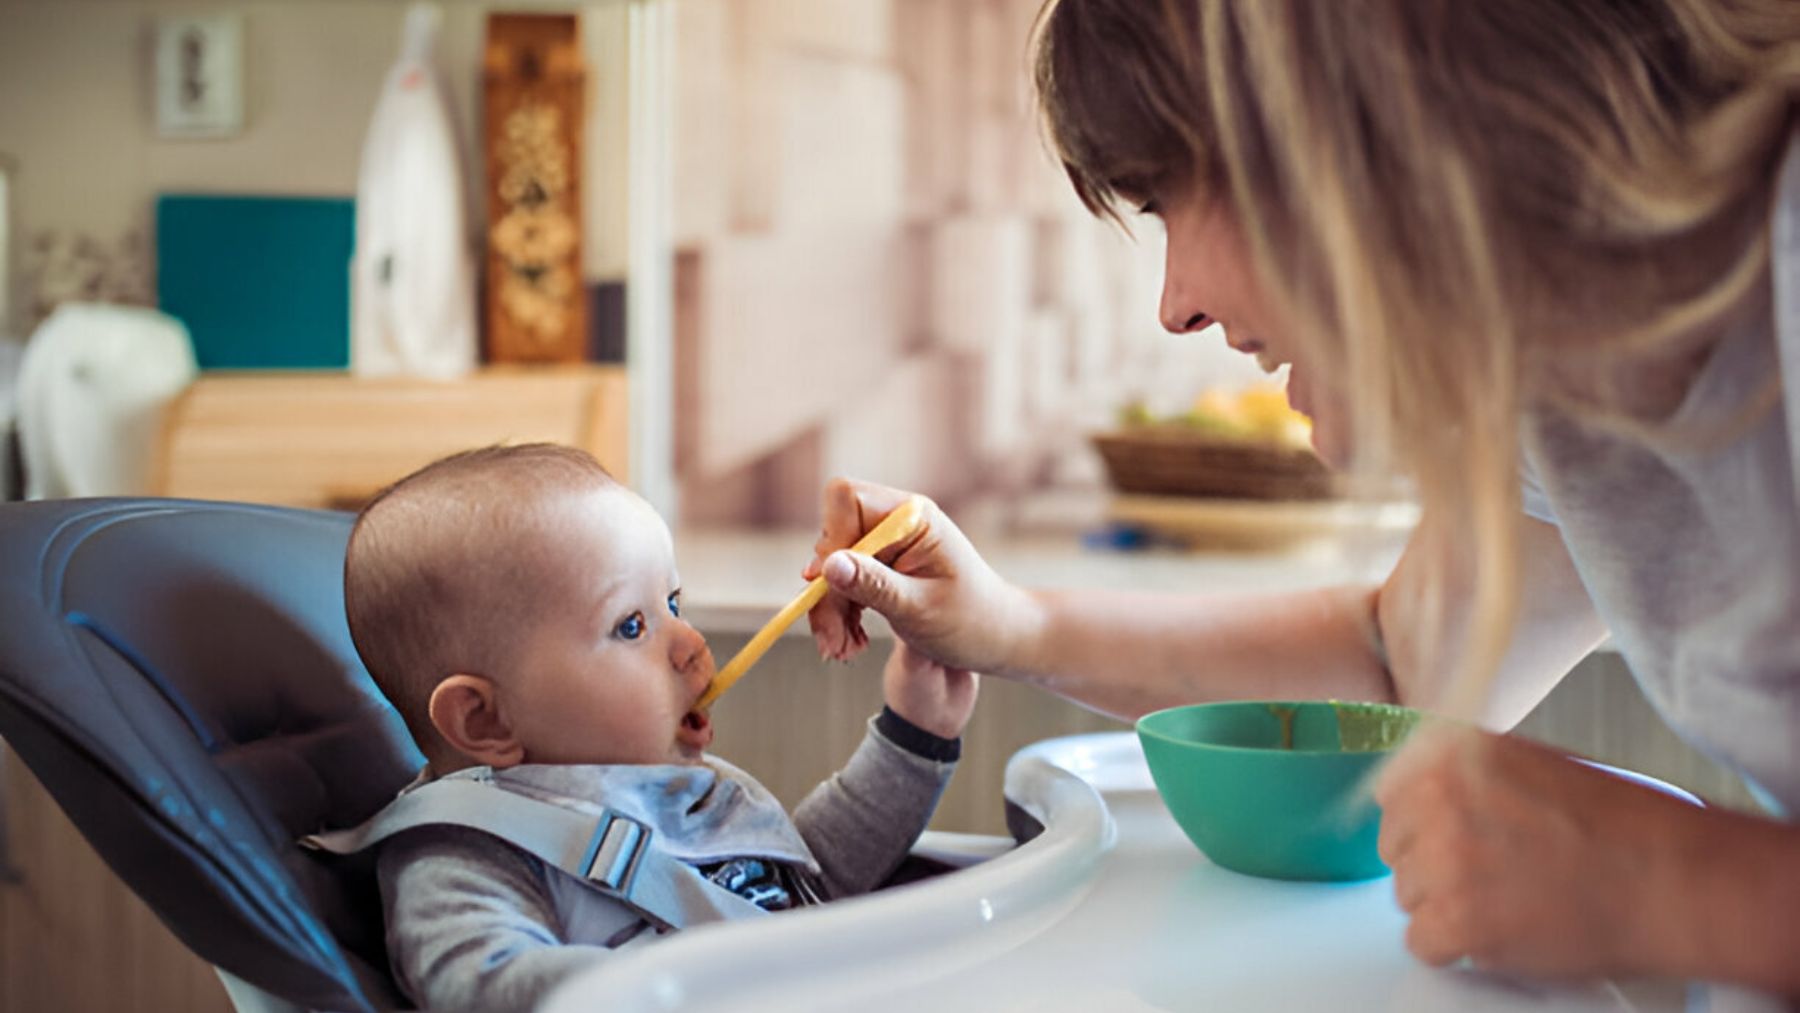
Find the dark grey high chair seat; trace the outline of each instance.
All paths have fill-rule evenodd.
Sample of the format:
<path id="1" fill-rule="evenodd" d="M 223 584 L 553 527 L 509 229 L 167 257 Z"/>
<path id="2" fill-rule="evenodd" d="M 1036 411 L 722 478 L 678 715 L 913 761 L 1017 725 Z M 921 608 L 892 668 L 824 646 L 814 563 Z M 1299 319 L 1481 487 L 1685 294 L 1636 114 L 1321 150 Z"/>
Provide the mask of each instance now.
<path id="1" fill-rule="evenodd" d="M 355 654 L 343 616 L 340 568 L 351 519 L 344 514 L 156 499 L 113 499 L 0 504 L 0 732 L 113 870 L 203 959 L 270 994 L 315 1010 L 366 1010 L 399 1004 L 387 971 L 371 884 L 327 866 L 292 843 L 301 833 L 358 823 L 384 804 L 424 763 L 395 713 L 379 694 Z"/>

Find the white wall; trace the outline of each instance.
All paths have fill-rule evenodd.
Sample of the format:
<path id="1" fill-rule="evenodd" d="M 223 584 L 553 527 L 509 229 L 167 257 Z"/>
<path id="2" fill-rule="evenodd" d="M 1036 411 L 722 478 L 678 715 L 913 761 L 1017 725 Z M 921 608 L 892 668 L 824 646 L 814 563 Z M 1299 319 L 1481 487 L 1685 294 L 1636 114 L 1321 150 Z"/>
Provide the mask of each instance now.
<path id="1" fill-rule="evenodd" d="M 134 228 L 148 235 L 154 195 L 164 191 L 353 195 L 363 137 L 386 70 L 396 56 L 405 4 L 399 0 L 261 0 L 227 3 L 157 0 L 0 0 L 0 154 L 14 161 L 15 244 L 46 230 L 73 230 L 110 245 Z M 150 41 L 156 14 L 235 10 L 244 15 L 245 127 L 236 137 L 219 140 L 168 140 L 155 136 Z M 591 83 L 585 175 L 586 272 L 590 279 L 619 279 L 626 274 L 626 1 L 600 0 L 581 4 L 548 0 L 529 9 L 580 9 Z M 461 123 L 471 194 L 482 193 L 477 129 L 480 93 L 479 57 L 487 11 L 527 4 L 448 0 L 438 55 Z"/>

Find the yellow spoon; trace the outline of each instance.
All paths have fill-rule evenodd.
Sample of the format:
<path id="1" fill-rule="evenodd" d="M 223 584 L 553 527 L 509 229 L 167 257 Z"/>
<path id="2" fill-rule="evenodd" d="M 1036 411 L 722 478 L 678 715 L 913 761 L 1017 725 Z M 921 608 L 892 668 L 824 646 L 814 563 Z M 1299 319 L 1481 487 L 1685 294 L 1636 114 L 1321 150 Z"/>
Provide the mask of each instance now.
<path id="1" fill-rule="evenodd" d="M 798 596 L 784 607 L 718 672 L 694 709 L 704 711 L 746 673 L 751 666 L 762 657 L 786 629 L 820 602 L 830 588 L 822 575 L 810 582 Z M 850 551 L 871 556 L 913 535 L 925 520 L 924 499 L 914 495 L 897 507 L 852 547 Z"/>

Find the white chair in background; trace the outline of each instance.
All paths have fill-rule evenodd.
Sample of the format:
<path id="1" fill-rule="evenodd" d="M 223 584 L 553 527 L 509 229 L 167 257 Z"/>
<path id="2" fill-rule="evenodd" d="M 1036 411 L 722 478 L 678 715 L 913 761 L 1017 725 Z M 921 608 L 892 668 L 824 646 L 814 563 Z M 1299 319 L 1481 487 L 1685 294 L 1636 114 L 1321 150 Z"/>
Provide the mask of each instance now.
<path id="1" fill-rule="evenodd" d="M 154 310 L 116 305 L 64 304 L 44 320 L 27 345 L 20 363 L 17 396 L 18 429 L 25 472 L 27 499 L 143 494 L 152 491 L 152 466 L 168 405 L 198 376 L 189 333 L 179 321 Z"/>
<path id="2" fill-rule="evenodd" d="M 12 434 L 17 414 L 17 382 L 24 345 L 0 332 L 0 501 L 22 497 L 22 490 L 13 487 L 13 477 L 15 470 Z"/>

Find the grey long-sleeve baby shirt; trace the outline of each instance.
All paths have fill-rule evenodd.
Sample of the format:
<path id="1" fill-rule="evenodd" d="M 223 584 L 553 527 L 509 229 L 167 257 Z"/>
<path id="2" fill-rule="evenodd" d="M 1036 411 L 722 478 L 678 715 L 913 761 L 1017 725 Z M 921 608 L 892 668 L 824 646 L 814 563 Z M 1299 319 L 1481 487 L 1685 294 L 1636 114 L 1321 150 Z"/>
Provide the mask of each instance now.
<path id="1" fill-rule="evenodd" d="M 463 828 L 433 827 L 407 831 L 383 845 L 378 861 L 390 960 L 399 984 L 414 1001 L 430 1011 L 526 1011 L 564 979 L 628 948 L 650 944 L 659 938 L 636 914 L 580 880 L 497 838 Z M 844 768 L 813 790 L 795 809 L 792 826 L 816 862 L 817 872 L 793 865 L 783 871 L 828 900 L 872 890 L 893 872 L 927 824 L 954 767 L 954 750 L 933 749 L 932 738 L 884 711 Z M 745 789 L 763 792 L 753 781 Z"/>

